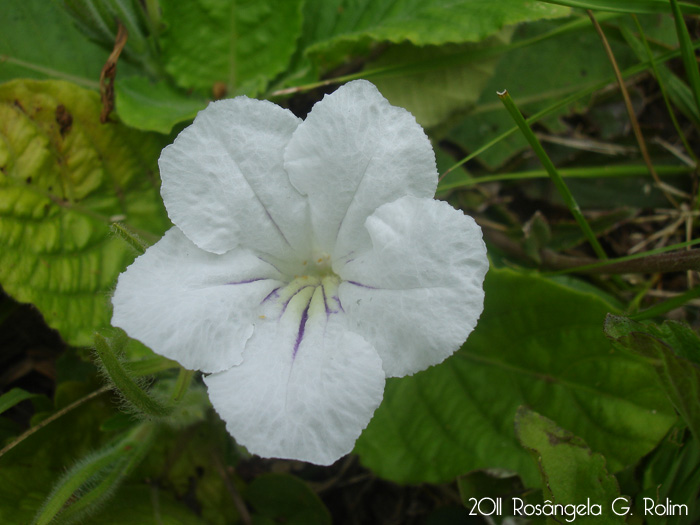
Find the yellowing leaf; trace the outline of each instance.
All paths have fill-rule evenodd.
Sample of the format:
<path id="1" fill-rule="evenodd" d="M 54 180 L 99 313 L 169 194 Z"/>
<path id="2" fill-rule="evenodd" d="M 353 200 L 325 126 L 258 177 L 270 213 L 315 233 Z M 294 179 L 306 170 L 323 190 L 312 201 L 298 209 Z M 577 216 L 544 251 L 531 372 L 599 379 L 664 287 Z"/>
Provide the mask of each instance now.
<path id="1" fill-rule="evenodd" d="M 75 345 L 90 345 L 96 329 L 109 323 L 109 294 L 118 274 L 133 260 L 134 255 L 128 246 L 110 233 L 110 224 L 118 219 L 144 235 L 156 239 L 169 225 L 158 191 L 159 185 L 155 161 L 162 145 L 156 136 L 133 131 L 115 123 L 99 124 L 100 104 L 98 94 L 61 81 L 14 81 L 0 86 L 0 285 L 18 301 L 34 303 L 50 326 L 59 330 L 65 341 Z"/>

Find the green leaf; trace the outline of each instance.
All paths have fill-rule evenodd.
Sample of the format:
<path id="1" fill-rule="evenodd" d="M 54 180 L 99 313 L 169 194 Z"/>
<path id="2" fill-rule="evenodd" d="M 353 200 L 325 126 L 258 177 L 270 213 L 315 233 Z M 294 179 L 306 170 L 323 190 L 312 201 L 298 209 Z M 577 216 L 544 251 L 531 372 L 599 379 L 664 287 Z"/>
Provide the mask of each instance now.
<path id="1" fill-rule="evenodd" d="M 118 275 L 135 258 L 132 250 L 110 232 L 110 223 L 119 221 L 149 240 L 156 239 L 170 226 L 159 195 L 156 159 L 163 144 L 157 136 L 135 132 L 115 123 L 99 124 L 100 104 L 98 95 L 62 81 L 15 81 L 0 86 L 0 283 L 17 301 L 34 303 L 50 326 L 57 329 L 69 344 L 90 346 L 95 331 L 109 324 L 108 295 Z"/>
<path id="2" fill-rule="evenodd" d="M 537 276 L 491 268 L 485 283 L 485 308 L 478 325 L 461 350 L 443 363 L 413 376 L 388 380 L 383 402 L 355 447 L 363 463 L 383 477 L 400 482 L 443 482 L 475 469 L 500 468 L 519 472 L 527 486 L 538 486 L 539 478 L 529 457 L 517 441 L 511 423 L 518 407 L 526 404 L 584 439 L 594 451 L 605 454 L 612 472 L 634 463 L 656 446 L 674 420 L 675 414 L 653 379 L 654 374 L 649 365 L 613 349 L 602 331 L 605 314 L 614 308 L 598 296 L 571 289 Z"/>
<path id="3" fill-rule="evenodd" d="M 517 436 L 524 447 L 529 450 L 540 472 L 545 501 L 549 500 L 552 504 L 571 505 L 585 505 L 588 501 L 600 507 L 591 507 L 591 515 L 576 515 L 576 523 L 612 524 L 625 522 L 625 516 L 618 516 L 611 511 L 613 501 L 620 496 L 617 480 L 607 472 L 605 458 L 600 454 L 592 452 L 582 439 L 559 427 L 552 421 L 526 408 L 522 407 L 517 410 L 515 422 Z M 556 521 L 569 520 L 572 515 L 558 514 Z"/>
<path id="4" fill-rule="evenodd" d="M 385 97 L 394 105 L 402 107 L 411 112 L 422 127 L 432 127 L 441 123 L 457 111 L 464 111 L 473 105 L 478 99 L 484 86 L 492 75 L 499 57 L 489 56 L 474 56 L 474 50 L 498 46 L 508 42 L 512 31 L 506 30 L 477 46 L 472 44 L 418 47 L 412 44 L 403 44 L 391 47 L 376 60 L 366 65 L 369 69 L 385 67 L 411 69 L 416 72 L 387 76 L 380 76 L 372 80 Z"/>
<path id="5" fill-rule="evenodd" d="M 621 348 L 643 357 L 654 367 L 660 384 L 673 405 L 686 422 L 696 439 L 700 439 L 700 367 L 697 363 L 700 350 L 700 339 L 689 327 L 669 320 L 659 327 L 651 323 L 640 323 L 621 317 L 610 315 L 606 318 L 605 327 L 606 334 Z"/>
<path id="6" fill-rule="evenodd" d="M 43 397 L 39 394 L 33 394 L 20 388 L 14 388 L 0 396 L 0 415 L 2 413 L 23 401 L 30 399 Z"/>
<path id="7" fill-rule="evenodd" d="M 366 50 L 372 42 L 410 43 L 419 46 L 472 42 L 479 42 L 509 25 L 525 21 L 566 15 L 569 10 L 536 2 L 523 2 L 519 0 L 502 0 L 498 2 L 487 0 L 308 0 L 305 9 L 305 23 L 302 47 L 318 63 L 334 65 L 343 60 L 346 55 Z"/>
<path id="8" fill-rule="evenodd" d="M 199 111 L 206 107 L 208 101 L 198 97 L 190 97 L 186 95 L 162 80 L 154 84 L 144 77 L 133 76 L 118 80 L 115 84 L 116 98 L 116 110 L 119 117 L 124 124 L 137 129 L 168 134 L 176 124 L 193 119 Z"/>
<path id="9" fill-rule="evenodd" d="M 17 77 L 46 78 L 59 78 L 72 81 L 87 87 L 97 88 L 101 69 L 109 54 L 94 43 L 88 41 L 74 26 L 70 18 L 53 1 L 39 0 L 3 0 L 0 21 L 0 83 Z"/>
<path id="10" fill-rule="evenodd" d="M 666 321 L 659 325 L 650 323 L 646 323 L 646 331 L 651 335 L 660 339 L 673 349 L 674 352 L 678 357 L 689 361 L 696 365 L 700 366 L 700 340 L 697 333 L 690 327 L 686 324 L 680 322 L 670 321 Z"/>
<path id="11" fill-rule="evenodd" d="M 291 525 L 330 525 L 331 521 L 330 513 L 317 495 L 302 481 L 294 476 L 283 474 L 263 474 L 255 479 L 248 488 L 247 499 L 260 516 L 270 518 L 273 523 L 282 522 Z"/>
<path id="12" fill-rule="evenodd" d="M 285 69 L 294 51 L 296 41 L 301 31 L 301 0 L 272 0 L 264 3 L 254 0 L 195 0 L 187 2 L 176 0 L 161 0 L 160 4 L 163 11 L 163 21 L 167 26 L 160 41 L 165 68 L 181 87 L 198 89 L 210 94 L 214 85 L 219 82 L 226 85 L 230 94 L 245 94 L 254 95 L 260 93 L 270 80 Z"/>

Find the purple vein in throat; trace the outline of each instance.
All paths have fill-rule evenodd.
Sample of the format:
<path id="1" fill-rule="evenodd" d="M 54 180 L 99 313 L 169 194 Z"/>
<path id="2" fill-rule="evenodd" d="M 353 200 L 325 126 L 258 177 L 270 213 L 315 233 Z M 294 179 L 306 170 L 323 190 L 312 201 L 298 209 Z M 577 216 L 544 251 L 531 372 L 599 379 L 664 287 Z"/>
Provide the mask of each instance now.
<path id="1" fill-rule="evenodd" d="M 312 285 L 305 285 L 300 288 L 289 297 L 284 303 L 281 311 L 279 315 L 279 319 L 281 319 L 285 312 L 291 300 L 303 290 L 307 288 L 312 287 Z M 307 305 L 307 309 L 308 311 L 308 307 Z"/>
<path id="2" fill-rule="evenodd" d="M 261 302 L 260 304 L 262 304 L 273 297 L 278 295 L 278 290 L 280 290 L 281 286 L 279 286 L 271 291 Z"/>
<path id="3" fill-rule="evenodd" d="M 293 350 L 293 359 L 295 359 L 300 345 L 303 339 L 304 334 L 307 321 L 308 321 L 308 313 L 310 306 L 312 298 L 310 298 L 308 303 L 302 314 L 299 325 L 299 329 Z"/>
<path id="4" fill-rule="evenodd" d="M 377 289 L 377 288 L 373 286 L 367 285 L 354 281 L 348 280 L 347 283 L 360 287 L 368 289 Z"/>
<path id="5" fill-rule="evenodd" d="M 327 318 L 330 316 L 331 312 L 329 308 L 325 291 L 325 287 L 321 284 L 321 288 L 323 300 Z"/>

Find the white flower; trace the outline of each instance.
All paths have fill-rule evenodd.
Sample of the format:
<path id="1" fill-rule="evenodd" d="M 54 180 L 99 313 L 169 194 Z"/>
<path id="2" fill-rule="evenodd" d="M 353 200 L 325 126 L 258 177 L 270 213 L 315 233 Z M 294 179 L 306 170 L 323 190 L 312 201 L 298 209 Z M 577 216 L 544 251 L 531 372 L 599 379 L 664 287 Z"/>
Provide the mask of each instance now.
<path id="1" fill-rule="evenodd" d="M 475 326 L 483 306 L 482 282 L 488 266 L 480 229 L 470 217 L 433 198 L 437 183 L 435 160 L 428 138 L 407 110 L 391 106 L 369 81 L 352 81 L 315 105 L 305 122 L 272 103 L 240 97 L 213 103 L 161 153 L 162 198 L 175 226 L 120 276 L 113 300 L 113 324 L 184 367 L 204 371 L 210 399 L 236 440 L 260 456 L 297 459 L 328 465 L 350 451 L 382 399 L 385 378 L 412 374 L 444 360 L 461 345 Z"/>

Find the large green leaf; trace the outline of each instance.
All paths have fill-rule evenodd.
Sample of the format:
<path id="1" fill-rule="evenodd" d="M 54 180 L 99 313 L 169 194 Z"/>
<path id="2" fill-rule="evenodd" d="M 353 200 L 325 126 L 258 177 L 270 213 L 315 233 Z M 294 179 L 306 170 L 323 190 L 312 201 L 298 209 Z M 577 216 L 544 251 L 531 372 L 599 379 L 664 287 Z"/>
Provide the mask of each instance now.
<path id="1" fill-rule="evenodd" d="M 697 360 L 700 349 L 700 339 L 690 328 L 679 323 L 668 321 L 659 327 L 651 323 L 640 323 L 621 317 L 609 315 L 605 324 L 606 334 L 624 349 L 626 349 L 647 359 L 656 371 L 659 381 L 671 402 L 681 415 L 693 433 L 696 440 L 700 439 L 700 367 Z"/>
<path id="2" fill-rule="evenodd" d="M 3 0 L 0 21 L 0 82 L 19 77 L 42 78 L 61 78 L 74 81 L 86 86 L 97 87 L 101 69 L 109 53 L 89 41 L 76 29 L 71 20 L 54 2 L 43 0 Z"/>
<path id="3" fill-rule="evenodd" d="M 455 113 L 464 111 L 474 105 L 478 99 L 484 86 L 491 77 L 498 62 L 499 56 L 486 56 L 478 52 L 491 47 L 504 46 L 509 40 L 513 30 L 507 29 L 479 44 L 468 44 L 418 47 L 412 44 L 404 44 L 393 46 L 381 55 L 377 61 L 368 64 L 367 68 L 400 68 L 401 73 L 371 79 L 386 98 L 394 105 L 403 107 L 412 113 L 423 127 L 432 127 L 441 123 Z"/>
<path id="4" fill-rule="evenodd" d="M 566 15 L 569 11 L 565 8 L 520 0 L 503 0 L 496 2 L 492 0 L 308 0 L 305 10 L 305 26 L 303 46 L 311 54 L 321 57 L 327 62 L 335 62 L 345 54 L 355 49 L 361 49 L 371 42 L 408 42 L 419 46 L 452 43 L 478 42 L 495 33 L 505 26 L 525 21 Z"/>
<path id="5" fill-rule="evenodd" d="M 368 51 L 374 46 L 381 43 L 408 44 L 415 46 L 434 46 L 480 42 L 507 26 L 521 22 L 567 15 L 569 10 L 561 7 L 518 0 L 502 0 L 498 2 L 490 0 L 307 0 L 304 9 L 304 25 L 298 51 L 293 60 L 292 73 L 284 82 L 288 85 L 317 81 L 318 71 L 326 72 L 357 56 L 374 56 L 375 51 L 368 55 Z M 400 57 L 402 61 L 409 60 L 410 56 Z"/>
<path id="6" fill-rule="evenodd" d="M 583 440 L 558 426 L 550 420 L 522 406 L 516 414 L 516 433 L 521 443 L 531 454 L 540 472 L 545 500 L 564 506 L 564 514 L 558 513 L 556 521 L 570 521 L 572 517 L 572 505 L 577 506 L 589 502 L 600 507 L 591 507 L 591 514 L 582 514 L 575 517 L 577 523 L 613 524 L 625 522 L 625 518 L 611 512 L 613 502 L 620 494 L 617 480 L 607 471 L 604 457 L 591 451 Z"/>
<path id="7" fill-rule="evenodd" d="M 653 379 L 653 370 L 646 364 L 612 348 L 603 333 L 603 321 L 611 306 L 598 296 L 571 289 L 537 276 L 492 269 L 485 282 L 485 308 L 478 325 L 461 350 L 443 363 L 413 376 L 388 381 L 383 402 L 358 442 L 356 449 L 365 465 L 384 477 L 401 482 L 441 482 L 478 468 L 503 468 L 519 472 L 529 486 L 539 485 L 539 477 L 527 453 L 520 447 L 513 430 L 513 419 L 519 405 L 527 405 L 585 440 L 593 451 L 605 454 L 612 472 L 635 462 L 658 443 L 675 419 L 675 414 Z"/>
<path id="8" fill-rule="evenodd" d="M 220 82 L 226 85 L 230 94 L 258 94 L 273 77 L 282 72 L 287 65 L 294 51 L 296 41 L 301 31 L 301 0 L 272 0 L 264 3 L 254 0 L 196 0 L 185 2 L 178 0 L 161 0 L 163 20 L 167 27 L 160 40 L 166 69 L 183 88 L 198 88 L 209 94 L 215 83 Z"/>
<path id="9" fill-rule="evenodd" d="M 100 104 L 98 95 L 62 81 L 15 81 L 0 87 L 0 282 L 5 290 L 19 301 L 35 304 L 51 327 L 58 329 L 66 341 L 75 345 L 90 345 L 96 329 L 109 324 L 108 296 L 117 276 L 135 257 L 128 246 L 110 233 L 110 223 L 119 220 L 156 239 L 169 225 L 159 194 L 156 160 L 162 144 L 156 136 L 135 132 L 115 123 L 99 124 Z"/>

